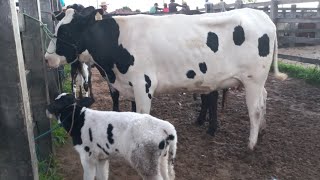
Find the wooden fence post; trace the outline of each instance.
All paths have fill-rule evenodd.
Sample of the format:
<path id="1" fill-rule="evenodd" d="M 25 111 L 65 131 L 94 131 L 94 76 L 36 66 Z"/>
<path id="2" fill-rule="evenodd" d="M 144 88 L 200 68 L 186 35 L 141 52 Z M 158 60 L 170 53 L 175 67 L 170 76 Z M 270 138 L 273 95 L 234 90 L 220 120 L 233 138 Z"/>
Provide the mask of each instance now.
<path id="1" fill-rule="evenodd" d="M 0 179 L 6 180 L 38 180 L 38 172 L 34 141 L 31 112 L 29 103 L 29 99 L 26 80 L 26 74 L 24 65 L 18 21 L 16 10 L 15 1 L 11 0 L 2 0 L 0 4 L 0 21 L 1 25 L 0 44 L 0 70 L 1 74 L 0 79 L 1 84 L 0 85 L 0 130 L 1 134 L 0 141 Z"/>
<path id="2" fill-rule="evenodd" d="M 320 0 L 319 0 L 317 10 L 317 17 L 320 17 Z M 316 32 L 315 36 L 316 38 L 320 38 L 320 32 Z M 316 25 L 316 29 L 318 29 L 319 31 L 320 27 L 320 23 L 317 23 Z"/>
<path id="3" fill-rule="evenodd" d="M 278 16 L 277 18 L 278 12 L 278 4 L 277 0 L 271 0 L 270 13 L 270 17 L 272 21 L 276 24 L 277 24 L 277 20 Z"/>
<path id="4" fill-rule="evenodd" d="M 295 5 L 291 5 L 290 19 L 291 18 L 296 18 L 296 10 L 297 6 Z M 290 30 L 292 30 L 296 29 L 296 23 L 290 23 Z M 295 32 L 291 32 L 290 34 L 289 32 L 289 37 L 290 35 L 293 39 L 294 38 L 296 37 L 296 33 Z M 290 47 L 294 47 L 295 45 L 295 43 L 293 42 L 289 44 Z"/>
<path id="5" fill-rule="evenodd" d="M 49 99 L 54 99 L 56 95 L 60 93 L 62 88 L 60 82 L 59 74 L 57 69 L 47 69 L 48 84 L 49 92 Z M 41 19 L 44 24 L 47 24 L 48 29 L 54 33 L 54 24 L 52 20 L 52 15 L 47 12 L 52 12 L 51 1 L 49 0 L 39 0 L 40 2 L 41 15 Z M 48 40 L 47 42 L 43 42 L 43 49 L 46 50 L 50 41 Z"/>
<path id="6" fill-rule="evenodd" d="M 43 58 L 42 41 L 41 33 L 42 33 L 39 22 L 36 21 L 26 16 L 25 17 L 25 30 L 22 34 L 23 45 L 25 62 L 27 69 L 30 70 L 31 77 L 29 87 L 30 85 L 30 96 L 33 119 L 36 124 L 35 134 L 39 135 L 50 129 L 50 120 L 46 116 L 46 106 L 48 102 L 48 95 L 47 86 L 48 82 L 46 78 L 46 65 Z M 20 12 L 25 13 L 37 19 L 41 18 L 39 6 L 40 5 L 38 0 L 20 0 L 19 3 L 20 8 Z M 48 135 L 38 140 L 37 142 L 40 158 L 47 158 L 52 152 L 52 141 L 51 134 Z"/>

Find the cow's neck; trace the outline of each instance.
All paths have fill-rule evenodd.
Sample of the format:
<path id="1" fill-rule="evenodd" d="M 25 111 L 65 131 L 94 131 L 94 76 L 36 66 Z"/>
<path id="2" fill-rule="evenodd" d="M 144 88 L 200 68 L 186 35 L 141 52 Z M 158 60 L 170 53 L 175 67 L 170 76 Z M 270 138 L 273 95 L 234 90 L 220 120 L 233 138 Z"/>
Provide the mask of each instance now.
<path id="1" fill-rule="evenodd" d="M 81 128 L 83 127 L 84 123 L 84 116 L 85 112 L 82 112 L 81 114 L 82 107 L 76 106 L 75 110 L 73 105 L 69 107 L 67 107 L 64 112 L 61 113 L 60 120 L 64 129 L 68 132 L 70 132 L 70 134 L 73 140 L 73 145 L 82 144 L 81 135 Z M 73 110 L 74 112 L 74 117 L 73 114 Z M 72 122 L 73 120 L 73 124 L 72 126 Z M 71 128 L 71 133 L 70 131 Z"/>
<path id="2" fill-rule="evenodd" d="M 134 58 L 127 49 L 120 44 L 119 43 L 120 28 L 116 21 L 112 18 L 108 18 L 100 21 L 98 21 L 91 26 L 87 28 L 83 35 L 84 39 L 84 45 L 85 47 L 98 65 L 101 66 L 107 75 L 110 82 L 113 83 L 115 82 L 115 72 L 112 70 L 115 66 L 121 74 L 126 74 L 130 66 L 134 65 Z"/>

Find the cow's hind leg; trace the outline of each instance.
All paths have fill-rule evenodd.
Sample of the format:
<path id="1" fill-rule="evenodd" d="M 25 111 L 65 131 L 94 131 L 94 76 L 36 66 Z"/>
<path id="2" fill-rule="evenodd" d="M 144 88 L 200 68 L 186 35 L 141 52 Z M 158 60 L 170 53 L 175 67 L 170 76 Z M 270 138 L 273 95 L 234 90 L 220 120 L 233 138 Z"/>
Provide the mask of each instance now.
<path id="1" fill-rule="evenodd" d="M 250 128 L 249 147 L 252 151 L 258 140 L 259 129 L 263 124 L 265 120 L 264 118 L 266 110 L 266 100 L 267 94 L 263 84 L 262 83 L 258 84 L 251 81 L 252 82 L 248 82 L 244 83 L 246 92 L 246 101 L 248 109 L 250 120 Z"/>
<path id="2" fill-rule="evenodd" d="M 214 91 L 210 93 L 209 96 L 208 101 L 209 99 L 209 129 L 208 127 L 207 133 L 213 136 L 214 136 L 215 133 L 218 127 L 217 113 L 218 99 L 218 95 L 219 97 L 218 91 Z"/>
<path id="3" fill-rule="evenodd" d="M 206 115 L 209 107 L 209 95 L 203 94 L 201 94 L 201 109 L 199 115 L 197 119 L 196 124 L 200 126 L 203 125 L 206 119 Z"/>

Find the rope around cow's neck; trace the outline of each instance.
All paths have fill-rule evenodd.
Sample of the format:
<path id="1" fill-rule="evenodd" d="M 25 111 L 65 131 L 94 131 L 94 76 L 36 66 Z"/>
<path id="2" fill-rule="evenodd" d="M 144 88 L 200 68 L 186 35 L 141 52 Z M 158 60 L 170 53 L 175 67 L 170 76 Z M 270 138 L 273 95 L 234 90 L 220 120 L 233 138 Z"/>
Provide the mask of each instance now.
<path id="1" fill-rule="evenodd" d="M 76 103 L 73 104 L 74 107 L 73 108 L 72 119 L 71 126 L 68 132 L 68 133 L 71 137 L 72 130 L 74 125 L 74 118 L 76 106 Z"/>

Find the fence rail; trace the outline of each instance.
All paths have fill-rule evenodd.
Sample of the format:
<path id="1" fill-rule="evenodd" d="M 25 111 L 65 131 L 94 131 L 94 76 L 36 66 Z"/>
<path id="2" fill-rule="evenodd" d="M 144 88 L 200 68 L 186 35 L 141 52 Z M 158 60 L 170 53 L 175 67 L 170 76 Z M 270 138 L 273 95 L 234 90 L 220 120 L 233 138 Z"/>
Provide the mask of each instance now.
<path id="1" fill-rule="evenodd" d="M 301 43 L 304 44 L 320 44 L 320 6 L 311 8 L 297 8 L 296 4 L 302 3 L 315 2 L 319 3 L 319 0 L 270 0 L 272 1 L 255 3 L 243 4 L 238 2 L 230 4 L 226 4 L 222 7 L 220 3 L 213 6 L 214 12 L 219 12 L 224 9 L 231 10 L 237 8 L 252 8 L 262 10 L 267 13 L 277 26 L 280 47 L 283 46 L 289 46 L 291 47 Z M 290 8 L 286 7 L 284 8 L 278 6 L 284 4 L 291 4 Z M 201 11 L 205 11 L 204 7 L 203 9 L 198 9 Z"/>

